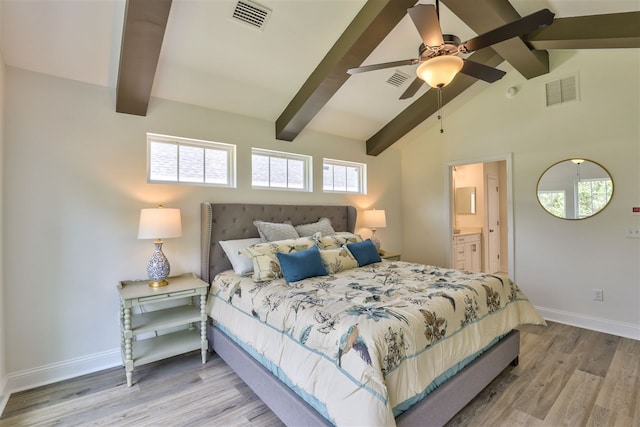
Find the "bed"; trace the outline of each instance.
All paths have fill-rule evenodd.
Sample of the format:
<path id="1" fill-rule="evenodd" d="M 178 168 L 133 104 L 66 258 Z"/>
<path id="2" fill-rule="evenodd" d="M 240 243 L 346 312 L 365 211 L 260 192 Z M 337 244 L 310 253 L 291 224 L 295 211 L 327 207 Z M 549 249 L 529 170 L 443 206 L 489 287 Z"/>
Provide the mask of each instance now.
<path id="1" fill-rule="evenodd" d="M 281 223 L 306 224 L 328 217 L 335 232 L 354 232 L 357 213 L 352 206 L 306 206 L 202 203 L 201 208 L 202 230 L 202 279 L 212 284 L 206 310 L 211 318 L 207 332 L 210 349 L 219 355 L 286 425 L 443 425 L 510 364 L 517 363 L 519 352 L 519 334 L 515 327 L 522 323 L 544 324 L 543 320 L 515 285 L 506 277 L 466 272 L 403 262 L 375 262 L 365 266 L 290 283 L 282 279 L 259 282 L 236 274 L 219 242 L 237 239 L 259 238 L 253 220 Z"/>

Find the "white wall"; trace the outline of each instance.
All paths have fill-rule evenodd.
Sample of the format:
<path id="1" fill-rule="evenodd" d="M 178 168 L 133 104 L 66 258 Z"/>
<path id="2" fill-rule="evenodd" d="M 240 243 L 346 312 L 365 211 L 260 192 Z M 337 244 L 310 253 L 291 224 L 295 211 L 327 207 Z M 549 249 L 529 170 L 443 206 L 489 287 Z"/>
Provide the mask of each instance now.
<path id="1" fill-rule="evenodd" d="M 402 249 L 400 178 L 400 155 L 398 150 L 389 150 L 379 157 L 366 156 L 364 143 L 304 131 L 293 143 L 274 141 L 274 124 L 169 101 L 153 99 L 146 118 L 115 113 L 114 91 L 103 88 L 8 67 L 6 76 L 5 191 L 4 220 L 5 246 L 12 250 L 5 252 L 6 322 L 12 326 L 7 332 L 7 363 L 10 385 L 13 390 L 120 363 L 117 284 L 120 280 L 145 278 L 145 265 L 153 250 L 152 241 L 137 241 L 138 210 L 159 204 L 182 209 L 183 238 L 166 240 L 163 249 L 171 263 L 172 273 L 199 272 L 199 205 L 201 201 L 310 204 L 352 204 L 361 209 L 373 207 L 386 209 L 388 227 L 378 232 L 385 248 L 393 252 Z M 200 186 L 146 184 L 146 132 L 151 132 L 238 144 L 238 189 L 223 189 Z M 314 156 L 314 193 L 309 193 L 250 189 L 250 150 L 252 146 L 309 154 Z M 321 190 L 322 156 L 368 163 L 368 195 L 323 194 Z"/>
<path id="2" fill-rule="evenodd" d="M 5 335 L 6 324 L 5 297 L 3 258 L 4 237 L 2 223 L 3 225 L 3 209 L 4 187 L 3 173 L 0 170 L 0 408 L 3 408 L 9 396 L 7 389 L 7 376 Z M 4 150 L 4 110 L 5 88 L 5 69 L 4 60 L 0 51 L 0 164 L 4 170 L 3 154 Z M 2 6 L 0 3 L 0 22 L 2 22 Z"/>
<path id="3" fill-rule="evenodd" d="M 491 85 L 480 82 L 473 88 L 474 98 L 463 97 L 444 107 L 445 133 L 440 135 L 435 119 L 429 119 L 401 140 L 403 193 L 404 239 L 403 258 L 427 263 L 445 265 L 448 241 L 445 183 L 446 171 L 443 165 L 449 162 L 513 153 L 513 173 L 515 256 L 515 280 L 547 318 L 628 336 L 640 338 L 640 239 L 625 238 L 625 228 L 640 225 L 640 216 L 633 216 L 631 207 L 640 205 L 640 69 L 640 53 L 638 49 L 599 51 L 551 51 L 551 73 L 528 81 L 507 65 L 503 64 L 508 73 L 503 79 Z M 589 219 L 577 221 L 560 220 L 544 212 L 536 200 L 536 183 L 543 171 L 554 162 L 573 157 L 581 157 L 594 160 L 606 167 L 613 177 L 615 190 L 612 201 L 604 211 Z M 544 107 L 544 83 L 578 72 L 581 101 L 551 108 Z M 594 288 L 604 289 L 604 302 L 593 302 L 592 293 Z M 511 85 L 520 89 L 515 98 L 506 98 L 505 93 Z"/>

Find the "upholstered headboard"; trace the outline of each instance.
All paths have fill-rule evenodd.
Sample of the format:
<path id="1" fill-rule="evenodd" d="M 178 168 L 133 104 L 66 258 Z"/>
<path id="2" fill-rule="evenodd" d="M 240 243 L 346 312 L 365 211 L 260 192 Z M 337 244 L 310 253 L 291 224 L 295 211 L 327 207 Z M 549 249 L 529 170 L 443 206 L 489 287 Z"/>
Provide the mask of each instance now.
<path id="1" fill-rule="evenodd" d="M 337 231 L 354 231 L 358 211 L 352 206 L 277 205 L 214 203 L 204 202 L 201 206 L 201 278 L 209 283 L 215 275 L 232 267 L 222 248 L 218 242 L 222 240 L 228 240 L 259 237 L 257 230 L 253 223 L 254 220 L 273 222 L 282 222 L 289 220 L 295 225 L 312 223 L 323 217 L 329 218 L 333 228 Z"/>

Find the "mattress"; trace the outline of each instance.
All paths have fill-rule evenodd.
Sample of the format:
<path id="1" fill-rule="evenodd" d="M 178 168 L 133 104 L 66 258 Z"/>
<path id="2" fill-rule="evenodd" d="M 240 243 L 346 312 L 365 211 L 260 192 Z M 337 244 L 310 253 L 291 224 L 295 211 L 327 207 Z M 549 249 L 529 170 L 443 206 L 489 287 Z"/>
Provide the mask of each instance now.
<path id="1" fill-rule="evenodd" d="M 218 327 L 334 425 L 395 425 L 394 418 L 427 395 L 507 333 L 522 323 L 544 324 L 544 321 L 517 286 L 506 276 L 467 272 L 398 261 L 377 263 L 327 276 L 320 276 L 288 284 L 284 279 L 258 283 L 227 270 L 213 279 L 206 311 Z"/>

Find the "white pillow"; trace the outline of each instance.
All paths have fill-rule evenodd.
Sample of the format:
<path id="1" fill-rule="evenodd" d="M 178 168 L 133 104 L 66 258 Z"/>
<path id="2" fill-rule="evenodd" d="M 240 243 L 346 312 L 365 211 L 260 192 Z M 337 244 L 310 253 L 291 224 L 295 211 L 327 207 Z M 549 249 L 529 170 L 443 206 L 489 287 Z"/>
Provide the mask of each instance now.
<path id="1" fill-rule="evenodd" d="M 220 244 L 231 263 L 236 274 L 241 275 L 253 272 L 253 260 L 241 254 L 240 251 L 250 246 L 261 242 L 261 238 L 249 238 L 247 239 L 243 239 L 223 241 L 219 241 Z"/>
<path id="2" fill-rule="evenodd" d="M 300 237 L 290 221 L 286 221 L 283 223 L 275 223 L 256 220 L 253 222 L 257 229 L 261 238 L 267 242 L 277 241 L 282 240 L 295 239 Z"/>
<path id="3" fill-rule="evenodd" d="M 298 225 L 294 227 L 298 233 L 300 237 L 311 236 L 317 232 L 321 232 L 323 236 L 331 235 L 335 234 L 335 230 L 332 228 L 330 219 L 323 217 L 314 223 Z"/>

